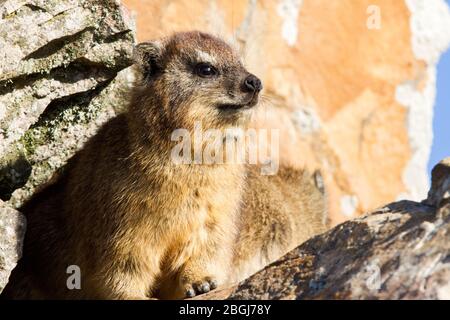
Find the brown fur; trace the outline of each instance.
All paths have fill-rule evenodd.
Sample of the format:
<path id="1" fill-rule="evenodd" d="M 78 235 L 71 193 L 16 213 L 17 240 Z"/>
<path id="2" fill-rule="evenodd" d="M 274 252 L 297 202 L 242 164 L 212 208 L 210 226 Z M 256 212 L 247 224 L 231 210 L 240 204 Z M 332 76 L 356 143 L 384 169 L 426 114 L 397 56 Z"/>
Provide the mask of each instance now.
<path id="1" fill-rule="evenodd" d="M 234 283 L 241 281 L 268 265 L 313 236 L 326 231 L 328 220 L 325 195 L 322 186 L 322 177 L 318 171 L 311 174 L 307 171 L 302 171 L 282 166 L 276 175 L 262 176 L 258 167 L 249 166 L 240 218 L 239 232 L 233 262 L 233 270 L 230 274 L 228 281 Z"/>
<path id="2" fill-rule="evenodd" d="M 219 39 L 202 33 L 178 33 L 169 38 L 139 45 L 136 51 L 136 60 L 141 76 L 134 87 L 128 112 L 109 121 L 69 162 L 63 175 L 34 196 L 22 209 L 28 220 L 23 256 L 2 296 L 8 298 L 146 299 L 153 296 L 164 298 L 182 298 L 189 292 L 201 293 L 211 287 L 240 279 L 271 261 L 309 237 L 323 230 L 324 199 L 311 184 L 311 178 L 303 173 L 282 168 L 279 176 L 265 177 L 241 164 L 201 165 L 175 165 L 169 155 L 175 143 L 169 138 L 174 129 L 185 128 L 192 132 L 195 121 L 201 121 L 204 128 L 225 128 L 238 125 L 249 111 L 219 108 L 226 105 L 253 106 L 258 98 L 242 92 L 240 83 L 249 75 L 232 49 Z M 205 56 L 205 51 L 221 73 L 217 79 L 209 81 L 194 76 L 190 66 Z M 81 290 L 67 290 L 68 265 L 78 265 L 81 270 Z M 233 274 L 234 266 L 238 266 L 239 274 Z M 255 254 L 260 256 L 255 264 Z"/>

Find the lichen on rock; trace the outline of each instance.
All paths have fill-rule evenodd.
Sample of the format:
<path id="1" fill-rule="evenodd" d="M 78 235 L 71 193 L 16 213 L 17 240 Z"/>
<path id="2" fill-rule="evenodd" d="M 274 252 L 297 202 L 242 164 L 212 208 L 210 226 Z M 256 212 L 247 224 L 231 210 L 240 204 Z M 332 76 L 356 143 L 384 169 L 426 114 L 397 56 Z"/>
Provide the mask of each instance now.
<path id="1" fill-rule="evenodd" d="M 123 109 L 125 94 L 133 73 L 128 67 L 132 64 L 131 55 L 134 42 L 134 24 L 125 8 L 116 0 L 30 0 L 26 1 L 8 0 L 0 4 L 0 109 L 0 198 L 16 208 L 34 192 L 35 187 L 47 181 L 82 145 L 93 134 L 100 125 Z"/>

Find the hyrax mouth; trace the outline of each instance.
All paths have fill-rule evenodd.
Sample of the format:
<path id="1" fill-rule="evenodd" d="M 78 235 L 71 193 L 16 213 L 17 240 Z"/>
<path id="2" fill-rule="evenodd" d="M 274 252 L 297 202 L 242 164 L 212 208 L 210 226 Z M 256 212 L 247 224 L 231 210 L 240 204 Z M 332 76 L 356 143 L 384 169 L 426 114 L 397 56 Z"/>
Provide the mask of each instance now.
<path id="1" fill-rule="evenodd" d="M 243 109 L 248 108 L 246 105 L 238 104 L 222 104 L 218 106 L 219 109 L 224 110 L 239 110 Z"/>
<path id="2" fill-rule="evenodd" d="M 221 110 L 232 111 L 241 111 L 253 108 L 257 104 L 258 100 L 258 95 L 254 95 L 249 101 L 245 103 L 227 104 L 222 104 L 218 105 L 218 108 Z"/>

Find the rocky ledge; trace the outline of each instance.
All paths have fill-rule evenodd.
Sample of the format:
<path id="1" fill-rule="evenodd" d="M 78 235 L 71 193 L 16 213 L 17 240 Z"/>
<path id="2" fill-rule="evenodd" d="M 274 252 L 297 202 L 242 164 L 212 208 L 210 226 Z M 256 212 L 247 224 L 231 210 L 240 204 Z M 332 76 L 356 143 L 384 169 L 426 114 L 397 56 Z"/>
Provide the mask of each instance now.
<path id="1" fill-rule="evenodd" d="M 362 217 L 344 223 L 321 235 L 309 240 L 277 261 L 235 286 L 198 297 L 200 299 L 450 299 L 450 157 L 435 167 L 432 174 L 432 185 L 427 199 L 421 203 L 406 201 L 393 203 Z"/>

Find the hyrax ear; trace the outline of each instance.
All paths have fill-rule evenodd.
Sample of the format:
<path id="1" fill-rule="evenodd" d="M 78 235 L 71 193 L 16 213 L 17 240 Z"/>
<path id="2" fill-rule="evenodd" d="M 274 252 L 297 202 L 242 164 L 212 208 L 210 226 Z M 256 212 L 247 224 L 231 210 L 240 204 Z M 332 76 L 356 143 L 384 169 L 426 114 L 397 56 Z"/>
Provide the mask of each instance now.
<path id="1" fill-rule="evenodd" d="M 148 42 L 141 43 L 135 46 L 133 54 L 133 58 L 135 63 L 141 70 L 146 76 L 151 76 L 158 72 L 161 67 L 161 60 L 163 52 L 163 44 L 159 41 L 154 41 Z"/>

